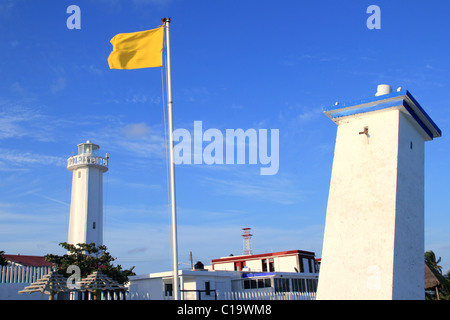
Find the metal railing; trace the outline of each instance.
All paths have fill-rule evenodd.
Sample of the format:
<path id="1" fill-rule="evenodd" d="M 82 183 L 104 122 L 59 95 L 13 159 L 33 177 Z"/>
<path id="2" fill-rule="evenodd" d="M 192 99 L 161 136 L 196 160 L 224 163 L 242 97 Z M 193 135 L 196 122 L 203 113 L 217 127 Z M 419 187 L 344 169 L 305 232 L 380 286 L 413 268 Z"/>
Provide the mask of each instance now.
<path id="1" fill-rule="evenodd" d="M 83 155 L 78 155 L 70 157 L 67 161 L 67 166 L 68 168 L 72 166 L 88 164 L 93 164 L 105 167 L 108 167 L 108 158 L 104 158 L 99 156 L 91 155 L 85 155 L 81 154 Z"/>

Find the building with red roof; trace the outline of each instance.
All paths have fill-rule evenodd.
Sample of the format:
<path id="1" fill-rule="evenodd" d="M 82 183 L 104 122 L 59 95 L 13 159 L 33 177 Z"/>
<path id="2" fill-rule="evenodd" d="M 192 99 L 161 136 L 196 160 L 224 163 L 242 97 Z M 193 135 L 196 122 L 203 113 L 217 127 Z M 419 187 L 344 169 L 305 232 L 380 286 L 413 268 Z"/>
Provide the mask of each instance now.
<path id="1" fill-rule="evenodd" d="M 51 267 L 54 265 L 53 264 L 45 260 L 46 259 L 42 256 L 20 255 L 19 253 L 18 255 L 4 254 L 4 258 L 9 262 L 9 264 L 16 266 L 20 266 L 45 267 Z"/>

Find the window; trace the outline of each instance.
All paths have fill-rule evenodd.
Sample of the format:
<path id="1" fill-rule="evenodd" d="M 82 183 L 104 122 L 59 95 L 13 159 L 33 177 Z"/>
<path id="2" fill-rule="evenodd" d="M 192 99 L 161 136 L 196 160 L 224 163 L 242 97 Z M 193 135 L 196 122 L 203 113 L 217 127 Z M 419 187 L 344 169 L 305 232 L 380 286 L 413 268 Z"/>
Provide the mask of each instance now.
<path id="1" fill-rule="evenodd" d="M 262 259 L 262 272 L 267 272 L 267 261 L 266 259 Z"/>
<path id="2" fill-rule="evenodd" d="M 316 292 L 317 290 L 317 279 L 292 279 L 292 283 L 293 291 L 298 292 Z"/>
<path id="3" fill-rule="evenodd" d="M 254 279 L 246 279 L 248 280 L 244 280 L 244 289 L 256 289 L 257 287 L 257 281 Z"/>
<path id="4" fill-rule="evenodd" d="M 275 288 L 275 292 L 289 292 L 290 290 L 289 279 L 283 278 L 275 278 L 274 281 Z"/>
<path id="5" fill-rule="evenodd" d="M 258 288 L 268 288 L 272 286 L 271 281 L 271 279 L 269 278 L 265 278 L 263 279 L 259 279 L 258 282 Z"/>
<path id="6" fill-rule="evenodd" d="M 243 280 L 243 288 L 246 289 L 257 289 L 268 288 L 272 286 L 271 283 L 271 279 L 269 278 L 262 278 L 260 279 L 247 279 Z"/>
<path id="7" fill-rule="evenodd" d="M 303 258 L 299 257 L 299 262 L 300 272 L 303 273 L 304 271 Z"/>
<path id="8" fill-rule="evenodd" d="M 237 271 L 241 271 L 245 266 L 245 261 L 238 261 L 234 263 L 234 270 Z"/>
<path id="9" fill-rule="evenodd" d="M 317 279 L 307 279 L 307 287 L 308 285 L 307 291 L 310 292 L 316 292 L 317 290 Z"/>
<path id="10" fill-rule="evenodd" d="M 165 283 L 164 286 L 164 290 L 165 296 L 172 296 L 173 287 L 171 283 Z"/>
<path id="11" fill-rule="evenodd" d="M 208 295 L 209 297 L 210 293 L 210 281 L 205 281 L 205 295 Z"/>
<path id="12" fill-rule="evenodd" d="M 270 260 L 269 258 L 269 272 L 274 272 L 275 270 L 274 265 L 274 261 L 272 257 Z"/>
<path id="13" fill-rule="evenodd" d="M 306 280 L 304 279 L 292 279 L 292 283 L 293 291 L 298 292 L 306 292 Z"/>

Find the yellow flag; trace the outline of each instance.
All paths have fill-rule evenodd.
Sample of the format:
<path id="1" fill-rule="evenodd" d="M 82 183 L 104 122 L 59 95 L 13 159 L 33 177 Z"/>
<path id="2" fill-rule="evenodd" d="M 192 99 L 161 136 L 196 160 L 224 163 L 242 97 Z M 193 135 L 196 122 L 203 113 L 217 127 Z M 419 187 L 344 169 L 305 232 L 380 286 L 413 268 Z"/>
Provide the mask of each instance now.
<path id="1" fill-rule="evenodd" d="M 162 55 L 164 31 L 164 24 L 161 27 L 145 31 L 130 33 L 123 33 L 115 35 L 111 40 L 111 44 L 113 45 L 113 50 L 109 56 L 108 61 L 110 69 L 132 69 L 156 67 L 162 67 Z"/>

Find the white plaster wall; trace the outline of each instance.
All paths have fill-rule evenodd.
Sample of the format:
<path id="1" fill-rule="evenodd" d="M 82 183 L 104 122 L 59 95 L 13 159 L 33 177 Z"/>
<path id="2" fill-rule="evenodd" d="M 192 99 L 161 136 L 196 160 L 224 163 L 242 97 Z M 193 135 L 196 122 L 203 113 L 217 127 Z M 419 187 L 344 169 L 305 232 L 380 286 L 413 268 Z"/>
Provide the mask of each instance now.
<path id="1" fill-rule="evenodd" d="M 129 291 L 131 296 L 138 294 L 138 297 L 143 297 L 147 298 L 147 293 L 150 300 L 164 300 L 164 293 L 163 278 L 153 278 L 140 276 L 139 275 L 140 279 L 135 279 L 138 277 L 130 278 Z"/>
<path id="2" fill-rule="evenodd" d="M 48 300 L 50 295 L 38 293 L 40 292 L 19 294 L 18 291 L 22 290 L 26 287 L 32 283 L 0 283 L 0 300 Z"/>
<path id="3" fill-rule="evenodd" d="M 296 272 L 294 268 L 294 267 L 298 269 L 299 273 L 300 271 L 298 264 L 298 260 L 296 255 L 292 255 L 292 256 L 279 257 L 275 257 L 274 264 L 275 262 L 275 271 L 282 272 Z M 305 271 L 309 270 L 306 267 Z"/>
<path id="4" fill-rule="evenodd" d="M 424 140 L 417 130 L 412 127 L 408 117 L 401 113 L 399 124 L 400 128 L 398 166 L 397 195 L 396 204 L 397 208 L 395 221 L 396 229 L 394 260 L 393 299 L 424 299 L 424 265 L 423 261 L 424 247 Z"/>
<path id="5" fill-rule="evenodd" d="M 268 271 L 269 269 L 268 263 L 270 258 L 274 260 L 274 265 L 275 271 L 280 272 L 297 272 L 295 269 L 296 267 L 299 273 L 300 272 L 299 259 L 298 255 L 294 255 L 286 256 L 276 256 L 263 258 L 266 260 Z M 262 272 L 262 258 L 252 259 L 246 260 L 246 267 L 248 267 L 251 272 Z M 215 264 L 215 270 L 219 270 L 234 271 L 234 262 L 227 262 L 225 263 Z M 314 273 L 314 262 L 311 262 L 312 270 L 309 269 L 308 259 L 299 258 L 303 260 L 304 273 Z"/>
<path id="6" fill-rule="evenodd" d="M 246 266 L 251 269 L 249 270 L 252 272 L 261 272 L 262 270 L 262 259 L 253 259 L 255 260 L 250 260 L 246 261 Z"/>
<path id="7" fill-rule="evenodd" d="M 223 263 L 215 264 L 214 267 L 215 270 L 234 271 L 234 263 L 232 262 L 227 262 Z"/>
<path id="8" fill-rule="evenodd" d="M 89 243 L 93 242 L 99 245 L 103 244 L 103 179 L 102 172 L 97 168 L 90 166 L 80 167 L 73 171 L 70 213 L 68 238 L 68 242 L 72 244 L 83 243 Z M 93 222 L 95 222 L 95 230 L 93 227 Z"/>
<path id="9" fill-rule="evenodd" d="M 83 221 L 85 221 L 86 217 L 87 196 L 86 189 L 86 185 L 87 167 L 83 167 L 73 171 L 72 177 L 72 187 L 71 194 L 70 215 L 69 224 L 68 239 L 68 243 L 75 244 L 85 242 L 86 232 Z"/>
<path id="10" fill-rule="evenodd" d="M 392 278 L 397 179 L 397 160 L 399 125 L 399 110 L 385 110 L 380 112 L 368 113 L 347 118 L 338 125 L 330 186 L 318 289 L 317 299 L 392 299 Z M 367 125 L 369 129 L 368 136 L 360 134 Z"/>
<path id="11" fill-rule="evenodd" d="M 206 271 L 192 271 L 180 270 L 180 287 L 186 290 L 205 290 L 205 282 L 210 281 L 210 290 L 218 290 L 222 292 L 229 292 L 232 288 L 231 280 L 236 278 L 240 279 L 240 273 L 222 273 L 219 271 L 210 272 Z M 131 297 L 138 295 L 138 297 L 147 297 L 148 292 L 151 300 L 163 300 L 164 282 L 168 283 L 172 283 L 172 279 L 170 276 L 170 272 L 163 272 L 154 274 L 135 276 L 130 277 L 129 291 Z M 197 299 L 197 293 L 185 292 L 183 297 L 187 300 Z M 214 294 L 212 291 L 209 297 L 203 292 L 201 296 L 202 300 L 214 299 Z"/>
<path id="12" fill-rule="evenodd" d="M 89 187 L 87 209 L 88 207 L 86 230 L 87 228 L 86 243 L 90 243 L 93 242 L 99 245 L 103 244 L 103 173 L 98 169 L 94 167 L 89 167 L 89 176 L 88 185 Z M 92 227 L 95 221 L 95 229 Z"/>
<path id="13" fill-rule="evenodd" d="M 193 277 L 183 277 L 182 280 L 182 288 L 185 290 L 195 290 L 200 289 L 198 290 L 204 289 L 196 282 L 200 281 Z M 196 292 L 185 292 L 183 293 L 182 293 L 185 300 L 194 300 L 198 297 Z"/>

